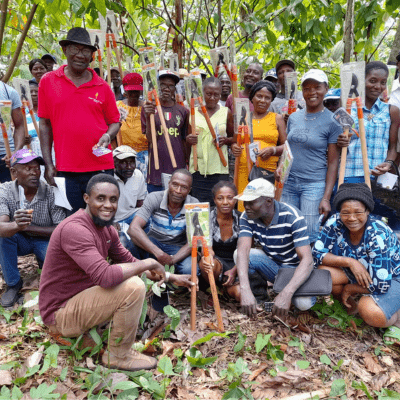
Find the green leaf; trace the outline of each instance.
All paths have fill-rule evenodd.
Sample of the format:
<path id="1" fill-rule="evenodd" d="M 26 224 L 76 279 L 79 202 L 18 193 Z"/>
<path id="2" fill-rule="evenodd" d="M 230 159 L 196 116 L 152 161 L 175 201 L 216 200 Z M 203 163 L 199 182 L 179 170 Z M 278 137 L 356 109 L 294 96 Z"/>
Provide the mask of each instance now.
<path id="1" fill-rule="evenodd" d="M 172 306 L 170 305 L 166 305 L 163 310 L 166 315 L 171 318 L 171 329 L 174 330 L 175 330 L 178 325 L 180 321 L 180 314 L 178 310 Z"/>
<path id="2" fill-rule="evenodd" d="M 97 10 L 104 16 L 106 15 L 107 10 L 105 2 L 105 0 L 93 0 L 93 2 L 95 5 Z"/>
<path id="3" fill-rule="evenodd" d="M 400 393 L 397 392 L 392 390 L 386 389 L 382 389 L 380 393 L 376 391 L 375 392 L 378 396 L 378 400 L 396 400 L 400 399 Z"/>
<path id="4" fill-rule="evenodd" d="M 43 383 L 36 388 L 31 388 L 30 392 L 30 396 L 34 399 L 41 399 L 39 400 L 50 399 L 59 398 L 61 394 L 57 393 L 52 393 L 57 387 L 57 385 L 55 384 L 48 386 L 44 383 Z"/>
<path id="5" fill-rule="evenodd" d="M 189 355 L 186 356 L 188 361 L 191 365 L 193 367 L 197 367 L 202 368 L 208 365 L 210 365 L 217 360 L 218 356 L 205 358 L 202 357 L 202 353 L 197 349 L 193 347 L 189 350 Z"/>
<path id="6" fill-rule="evenodd" d="M 330 365 L 331 363 L 331 361 L 329 357 L 325 354 L 321 356 L 320 355 L 320 360 L 323 364 Z"/>
<path id="7" fill-rule="evenodd" d="M 239 357 L 235 364 L 234 368 L 236 373 L 236 374 L 240 376 L 243 372 L 244 373 L 250 374 L 251 372 L 248 368 L 248 363 L 243 360 L 243 358 Z"/>
<path id="8" fill-rule="evenodd" d="M 161 289 L 157 282 L 156 282 L 152 285 L 152 289 L 153 293 L 159 297 L 161 297 Z"/>
<path id="9" fill-rule="evenodd" d="M 361 381 L 360 383 L 353 381 L 352 383 L 352 387 L 358 390 L 362 390 L 366 395 L 368 399 L 372 400 L 373 398 L 369 392 L 367 387 L 364 382 Z"/>
<path id="10" fill-rule="evenodd" d="M 236 400 L 243 399 L 243 397 L 245 393 L 244 389 L 243 389 L 239 387 L 236 387 L 223 395 L 222 400 Z"/>
<path id="11" fill-rule="evenodd" d="M 345 379 L 337 379 L 332 383 L 331 390 L 329 396 L 332 397 L 337 397 L 343 395 L 346 391 L 346 384 L 344 380 Z"/>
<path id="12" fill-rule="evenodd" d="M 301 369 L 307 369 L 309 367 L 310 363 L 310 362 L 304 360 L 300 360 L 296 362 L 296 363 L 300 370 Z"/>
<path id="13" fill-rule="evenodd" d="M 277 376 L 277 372 L 276 369 L 271 369 L 268 371 L 269 373 L 272 377 L 276 377 Z"/>
<path id="14" fill-rule="evenodd" d="M 279 371 L 281 372 L 285 372 L 289 369 L 287 367 L 280 365 L 278 365 L 276 366 Z"/>
<path id="15" fill-rule="evenodd" d="M 140 386 L 135 383 L 131 381 L 121 381 L 123 382 L 118 382 L 114 387 L 115 390 L 124 390 L 122 391 L 134 389 L 140 387 Z"/>
<path id="16" fill-rule="evenodd" d="M 177 375 L 173 370 L 173 366 L 170 357 L 166 356 L 164 356 L 159 361 L 157 369 L 166 376 Z"/>
<path id="17" fill-rule="evenodd" d="M 97 332 L 96 327 L 94 327 L 89 331 L 90 335 L 93 339 L 97 345 L 103 344 L 101 338 Z"/>
<path id="18" fill-rule="evenodd" d="M 64 381 L 66 378 L 68 371 L 68 367 L 65 367 L 61 372 L 60 377 L 61 381 Z"/>
<path id="19" fill-rule="evenodd" d="M 142 328 L 145 321 L 146 318 L 148 305 L 147 300 L 144 300 L 141 316 L 139 322 L 139 323 Z"/>
<path id="20" fill-rule="evenodd" d="M 44 359 L 43 366 L 39 374 L 43 374 L 44 373 L 51 367 L 56 368 L 57 366 L 57 360 L 58 354 L 60 349 L 58 345 L 54 344 L 50 345 L 45 351 L 45 355 L 46 354 Z"/>
<path id="21" fill-rule="evenodd" d="M 219 333 L 215 332 L 211 332 L 205 336 L 204 337 L 199 339 L 192 344 L 192 346 L 194 346 L 207 342 L 213 338 L 214 337 L 230 337 L 228 336 L 232 333 L 230 332 Z"/>
<path id="22" fill-rule="evenodd" d="M 22 392 L 19 388 L 18 386 L 14 386 L 12 390 L 12 397 L 11 395 L 12 400 L 19 400 L 23 397 L 23 393 Z"/>
<path id="23" fill-rule="evenodd" d="M 242 350 L 245 344 L 247 337 L 248 336 L 244 335 L 240 330 L 238 336 L 238 341 L 234 348 L 234 352 L 238 352 Z"/>
<path id="24" fill-rule="evenodd" d="M 257 354 L 262 351 L 267 344 L 268 344 L 270 339 L 272 335 L 270 334 L 265 335 L 263 336 L 260 332 L 257 336 L 255 343 L 255 347 L 256 351 Z"/>
<path id="25" fill-rule="evenodd" d="M 117 395 L 116 400 L 134 400 L 138 398 L 139 394 L 139 392 L 137 388 L 133 389 L 126 390 L 122 392 Z"/>

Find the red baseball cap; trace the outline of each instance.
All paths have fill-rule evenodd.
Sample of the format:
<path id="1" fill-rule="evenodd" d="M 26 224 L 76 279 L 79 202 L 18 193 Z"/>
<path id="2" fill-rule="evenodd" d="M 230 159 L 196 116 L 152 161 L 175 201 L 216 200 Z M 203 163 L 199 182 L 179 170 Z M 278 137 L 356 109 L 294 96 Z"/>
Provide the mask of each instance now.
<path id="1" fill-rule="evenodd" d="M 141 75 L 137 73 L 129 73 L 123 78 L 122 83 L 125 91 L 126 90 L 139 90 L 139 91 L 143 90 L 143 79 Z"/>

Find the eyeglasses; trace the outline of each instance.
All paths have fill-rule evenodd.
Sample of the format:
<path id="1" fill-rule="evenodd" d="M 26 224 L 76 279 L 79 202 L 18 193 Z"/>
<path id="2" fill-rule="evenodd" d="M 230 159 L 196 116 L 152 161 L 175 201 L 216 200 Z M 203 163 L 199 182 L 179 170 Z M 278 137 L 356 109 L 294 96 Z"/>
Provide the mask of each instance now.
<path id="1" fill-rule="evenodd" d="M 172 91 L 176 89 L 176 86 L 171 84 L 172 85 L 166 85 L 168 84 L 161 83 L 160 86 L 161 89 L 170 89 L 168 90 Z"/>
<path id="2" fill-rule="evenodd" d="M 73 45 L 69 45 L 68 47 L 71 55 L 75 55 L 81 52 L 83 56 L 87 57 L 91 57 L 93 53 L 91 49 L 87 48 L 79 49 L 77 46 Z"/>
<path id="3" fill-rule="evenodd" d="M 352 216 L 357 217 L 355 218 L 359 218 L 361 217 L 365 214 L 367 210 L 362 211 L 364 212 L 347 213 L 344 213 L 340 212 L 340 217 L 346 219 L 351 217 Z"/>

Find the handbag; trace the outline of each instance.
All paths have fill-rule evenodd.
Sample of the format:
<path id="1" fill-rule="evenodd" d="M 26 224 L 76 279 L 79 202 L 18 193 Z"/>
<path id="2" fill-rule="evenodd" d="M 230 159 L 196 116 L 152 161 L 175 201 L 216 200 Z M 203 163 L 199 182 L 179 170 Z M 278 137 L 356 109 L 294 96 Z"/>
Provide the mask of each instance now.
<path id="1" fill-rule="evenodd" d="M 374 198 L 379 199 L 381 202 L 383 204 L 395 211 L 397 217 L 400 217 L 400 179 L 399 168 L 395 162 L 390 162 L 394 169 L 397 176 L 397 181 L 392 189 L 387 188 L 382 186 L 381 184 L 377 182 L 377 179 L 371 180 L 371 187 Z"/>
<path id="2" fill-rule="evenodd" d="M 326 296 L 331 294 L 332 290 L 332 280 L 330 272 L 327 270 L 317 269 L 313 269 L 307 281 L 302 284 L 296 291 L 292 297 L 305 296 Z M 283 290 L 292 279 L 295 272 L 296 268 L 279 268 L 277 276 L 276 276 L 273 288 L 274 292 L 279 293 Z"/>
<path id="3" fill-rule="evenodd" d="M 253 165 L 248 177 L 248 181 L 250 182 L 253 180 L 260 178 L 266 179 L 268 181 L 273 184 L 275 183 L 275 179 L 274 172 L 265 169 L 257 166 Z"/>

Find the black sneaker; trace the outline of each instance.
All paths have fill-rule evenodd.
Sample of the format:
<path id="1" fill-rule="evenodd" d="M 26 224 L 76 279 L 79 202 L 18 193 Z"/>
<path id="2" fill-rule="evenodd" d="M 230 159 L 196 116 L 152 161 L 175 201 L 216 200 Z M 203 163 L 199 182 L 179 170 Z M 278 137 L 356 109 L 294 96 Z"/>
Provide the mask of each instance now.
<path id="1" fill-rule="evenodd" d="M 20 291 L 23 285 L 23 282 L 21 278 L 20 281 L 15 285 L 11 287 L 7 287 L 6 291 L 2 296 L 0 300 L 0 304 L 4 307 L 11 307 L 17 302 L 20 295 Z"/>

